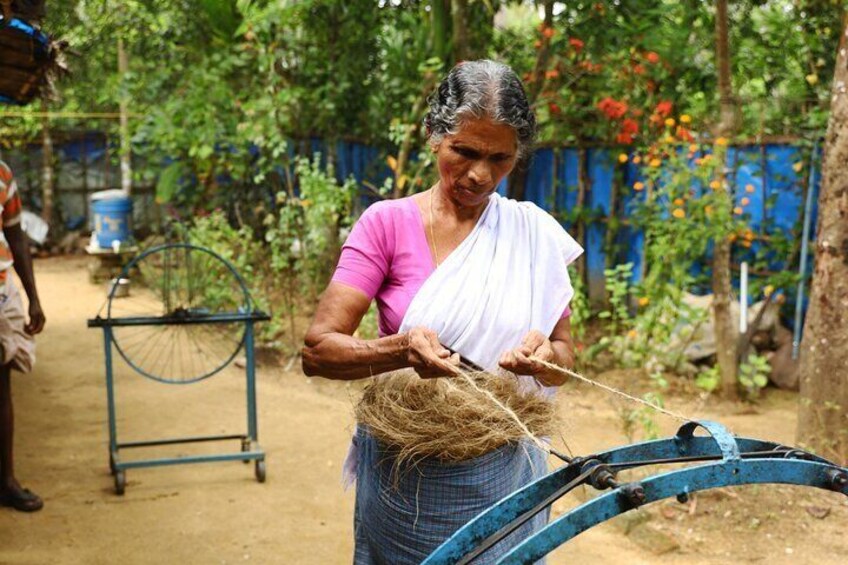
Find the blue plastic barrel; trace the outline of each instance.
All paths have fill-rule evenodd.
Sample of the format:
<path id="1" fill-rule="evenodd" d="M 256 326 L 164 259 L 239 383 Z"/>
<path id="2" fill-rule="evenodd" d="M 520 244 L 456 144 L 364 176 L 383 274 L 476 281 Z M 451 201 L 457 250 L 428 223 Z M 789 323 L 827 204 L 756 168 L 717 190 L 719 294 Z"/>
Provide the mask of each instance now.
<path id="1" fill-rule="evenodd" d="M 105 248 L 113 247 L 116 241 L 123 245 L 131 240 L 132 199 L 120 190 L 108 190 L 92 194 L 92 207 L 95 228 L 94 239 L 98 247 Z"/>

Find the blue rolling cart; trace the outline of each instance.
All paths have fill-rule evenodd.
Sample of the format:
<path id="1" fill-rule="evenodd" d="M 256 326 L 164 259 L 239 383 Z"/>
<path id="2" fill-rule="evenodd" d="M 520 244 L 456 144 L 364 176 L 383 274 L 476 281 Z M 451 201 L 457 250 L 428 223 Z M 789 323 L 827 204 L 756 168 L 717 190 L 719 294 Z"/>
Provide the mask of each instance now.
<path id="1" fill-rule="evenodd" d="M 254 342 L 254 325 L 271 319 L 269 315 L 257 309 L 241 276 L 225 258 L 209 249 L 185 243 L 159 245 L 142 253 L 128 263 L 111 289 L 105 304 L 106 313 L 89 320 L 87 326 L 103 330 L 109 429 L 109 462 L 117 494 L 123 494 L 126 486 L 126 469 L 218 461 L 234 461 L 253 462 L 256 479 L 263 483 L 266 477 L 265 454 L 258 444 Z M 247 432 L 242 434 L 156 439 L 121 443 L 118 439 L 113 358 L 114 350 L 138 374 L 165 384 L 186 385 L 212 377 L 234 362 L 238 354 L 243 350 L 246 384 Z M 122 450 L 171 445 L 229 440 L 240 442 L 240 451 L 166 458 L 122 460 Z"/>

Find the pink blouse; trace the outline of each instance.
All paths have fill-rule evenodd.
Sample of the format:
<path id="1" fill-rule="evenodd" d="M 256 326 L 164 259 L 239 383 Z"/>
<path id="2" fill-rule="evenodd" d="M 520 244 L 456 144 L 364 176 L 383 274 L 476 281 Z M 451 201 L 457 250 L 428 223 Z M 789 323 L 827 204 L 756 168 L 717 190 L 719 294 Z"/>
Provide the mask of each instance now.
<path id="1" fill-rule="evenodd" d="M 360 290 L 370 299 L 377 299 L 379 317 L 379 332 L 381 336 L 396 334 L 412 300 L 435 267 L 427 241 L 421 212 L 411 196 L 402 199 L 380 201 L 367 208 L 354 226 L 342 248 L 340 259 L 332 280 Z M 571 312 L 568 306 L 561 317 L 568 317 Z"/>

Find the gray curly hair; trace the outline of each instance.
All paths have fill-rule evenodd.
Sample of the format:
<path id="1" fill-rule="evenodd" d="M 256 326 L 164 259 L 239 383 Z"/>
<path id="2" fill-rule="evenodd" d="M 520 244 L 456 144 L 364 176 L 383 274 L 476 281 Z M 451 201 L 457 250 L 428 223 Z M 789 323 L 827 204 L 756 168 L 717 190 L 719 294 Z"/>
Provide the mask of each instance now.
<path id="1" fill-rule="evenodd" d="M 516 133 L 519 156 L 524 156 L 531 150 L 537 131 L 535 114 L 530 107 L 523 85 L 513 70 L 507 65 L 489 60 L 461 62 L 454 67 L 442 81 L 436 91 L 429 99 L 429 111 L 423 122 L 431 144 L 436 145 L 447 135 L 456 134 L 463 119 L 470 117 L 478 118 L 487 117 L 495 121 L 512 127 Z"/>

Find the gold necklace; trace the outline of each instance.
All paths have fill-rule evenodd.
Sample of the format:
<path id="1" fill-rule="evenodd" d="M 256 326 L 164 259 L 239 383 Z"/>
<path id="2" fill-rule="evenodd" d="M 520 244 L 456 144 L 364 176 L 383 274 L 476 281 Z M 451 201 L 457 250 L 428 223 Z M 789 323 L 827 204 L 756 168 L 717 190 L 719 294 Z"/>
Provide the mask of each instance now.
<path id="1" fill-rule="evenodd" d="M 436 189 L 434 188 L 430 191 L 429 200 L 429 217 L 430 229 L 431 243 L 435 262 L 435 266 L 438 267 L 441 263 L 437 249 L 434 226 L 433 205 L 433 195 Z"/>

